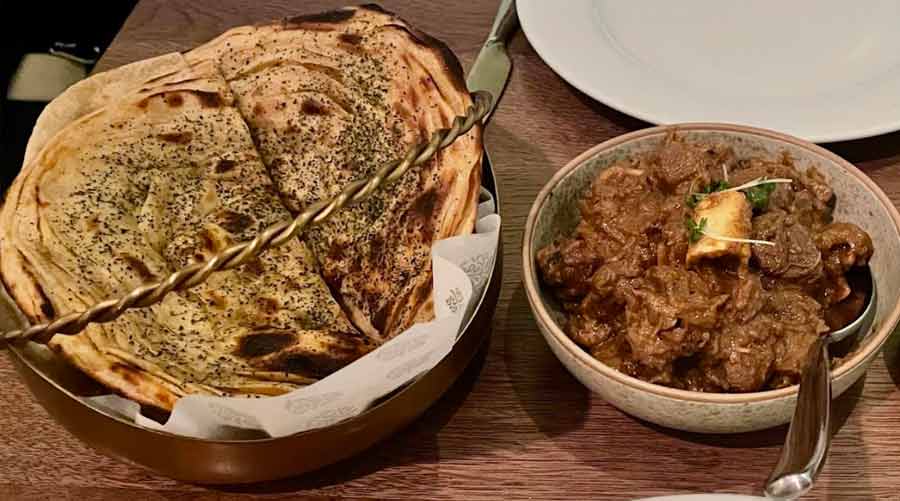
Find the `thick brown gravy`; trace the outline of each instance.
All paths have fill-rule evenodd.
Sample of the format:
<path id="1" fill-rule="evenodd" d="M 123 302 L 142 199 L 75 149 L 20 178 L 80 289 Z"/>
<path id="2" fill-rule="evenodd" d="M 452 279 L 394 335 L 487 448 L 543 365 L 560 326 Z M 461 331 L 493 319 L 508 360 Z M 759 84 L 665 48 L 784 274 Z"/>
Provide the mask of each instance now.
<path id="1" fill-rule="evenodd" d="M 582 219 L 573 233 L 538 251 L 537 262 L 544 285 L 552 290 L 567 313 L 566 333 L 594 357 L 624 373 L 652 382 L 683 389 L 713 392 L 743 392 L 782 387 L 797 382 L 809 348 L 817 336 L 851 321 L 860 312 L 867 292 L 846 274 L 855 267 L 866 264 L 873 251 L 870 237 L 856 225 L 832 221 L 834 195 L 825 178 L 815 168 L 797 169 L 790 159 L 737 158 L 731 149 L 719 145 L 690 143 L 670 135 L 655 151 L 622 161 L 602 171 L 579 203 Z"/>
<path id="2" fill-rule="evenodd" d="M 871 281 L 867 271 L 860 267 L 849 270 L 845 275 L 850 287 L 850 293 L 846 298 L 839 302 L 828 306 L 825 311 L 825 320 L 830 330 L 838 330 L 848 325 L 861 315 L 871 292 Z"/>

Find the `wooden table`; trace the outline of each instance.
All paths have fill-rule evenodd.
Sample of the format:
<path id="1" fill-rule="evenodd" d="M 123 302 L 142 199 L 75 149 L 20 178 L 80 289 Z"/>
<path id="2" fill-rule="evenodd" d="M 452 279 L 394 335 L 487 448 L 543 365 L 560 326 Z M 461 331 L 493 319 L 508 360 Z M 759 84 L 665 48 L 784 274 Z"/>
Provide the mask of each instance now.
<path id="1" fill-rule="evenodd" d="M 502 191 L 505 251 L 504 283 L 489 349 L 424 417 L 388 441 L 351 460 L 299 479 L 222 490 L 183 484 L 106 457 L 81 444 L 53 422 L 19 382 L 7 357 L 0 357 L 0 376 L 6 382 L 0 396 L 0 498 L 63 499 L 225 498 L 240 493 L 266 494 L 273 497 L 439 499 L 552 499 L 623 498 L 693 492 L 729 492 L 756 494 L 776 459 L 785 429 L 735 436 L 706 436 L 667 431 L 628 417 L 590 393 L 566 372 L 542 340 L 532 319 L 520 281 L 520 242 L 526 214 L 539 188 L 568 160 L 594 144 L 646 125 L 595 102 L 564 83 L 541 61 L 520 32 L 512 42 L 513 73 L 508 89 L 486 135 Z M 814 496 L 863 499 L 900 497 L 900 365 L 897 360 L 898 342 L 894 339 L 863 380 L 838 402 L 838 427 L 829 461 Z M 169 51 L 189 49 L 232 26 L 339 6 L 341 1 L 250 1 L 142 0 L 98 65 L 101 70 Z M 450 45 L 467 67 L 472 62 L 492 22 L 497 0 L 417 1 L 385 1 L 385 6 Z M 900 200 L 900 133 L 830 147 L 862 167 L 899 204 Z"/>

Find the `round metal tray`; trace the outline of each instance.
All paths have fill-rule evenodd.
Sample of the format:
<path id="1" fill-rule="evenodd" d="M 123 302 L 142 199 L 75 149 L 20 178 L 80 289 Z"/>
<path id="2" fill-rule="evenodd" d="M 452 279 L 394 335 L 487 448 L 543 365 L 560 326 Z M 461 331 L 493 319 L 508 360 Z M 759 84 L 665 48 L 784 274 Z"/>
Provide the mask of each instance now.
<path id="1" fill-rule="evenodd" d="M 412 422 L 440 397 L 458 378 L 491 332 L 491 324 L 501 285 L 502 248 L 498 248 L 492 275 L 474 313 L 451 352 L 434 368 L 358 416 L 330 426 L 284 437 L 241 440 L 206 440 L 184 437 L 140 427 L 130 422 L 88 406 L 78 396 L 109 393 L 88 377 L 74 369 L 43 346 L 29 342 L 26 346 L 11 347 L 8 351 L 19 374 L 37 400 L 60 424 L 85 443 L 109 455 L 136 463 L 169 477 L 190 482 L 210 484 L 249 483 L 291 477 L 317 469 L 357 454 Z M 493 194 L 499 212 L 500 201 L 490 160 L 485 152 L 483 166 L 483 186 Z M 11 305 L 5 303 L 0 314 L 0 329 L 19 328 L 19 322 Z"/>

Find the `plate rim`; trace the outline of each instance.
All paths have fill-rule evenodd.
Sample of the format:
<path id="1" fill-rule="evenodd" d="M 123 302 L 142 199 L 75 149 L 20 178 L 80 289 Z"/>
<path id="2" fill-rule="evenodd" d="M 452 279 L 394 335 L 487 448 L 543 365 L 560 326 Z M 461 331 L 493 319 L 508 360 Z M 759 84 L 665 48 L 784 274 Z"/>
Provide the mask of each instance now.
<path id="1" fill-rule="evenodd" d="M 593 85 L 554 58 L 548 56 L 551 51 L 546 38 L 538 35 L 539 30 L 534 28 L 540 23 L 534 9 L 545 0 L 516 0 L 516 6 L 522 31 L 531 46 L 543 62 L 555 72 L 562 80 L 594 100 L 618 112 L 640 120 L 654 126 L 662 126 L 683 123 L 701 122 L 730 123 L 759 128 L 768 128 L 764 125 L 745 123 L 735 117 L 728 120 L 686 120 L 669 116 L 665 113 L 649 111 L 633 104 L 628 104 L 625 100 L 613 98 L 600 87 Z M 883 121 L 869 127 L 850 129 L 843 132 L 805 132 L 802 127 L 785 133 L 816 144 L 831 143 L 864 139 L 900 131 L 900 113 L 893 121 Z M 590 0 L 577 0 L 584 5 L 594 5 Z"/>

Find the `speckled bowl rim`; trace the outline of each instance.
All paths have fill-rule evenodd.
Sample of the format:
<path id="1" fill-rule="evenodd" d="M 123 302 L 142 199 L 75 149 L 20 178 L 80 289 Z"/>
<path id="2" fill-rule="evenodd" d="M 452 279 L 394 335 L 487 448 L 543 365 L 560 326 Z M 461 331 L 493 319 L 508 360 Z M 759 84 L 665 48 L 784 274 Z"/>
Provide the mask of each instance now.
<path id="1" fill-rule="evenodd" d="M 541 299 L 532 257 L 534 232 L 539 212 L 555 187 L 570 174 L 600 153 L 639 139 L 663 134 L 671 130 L 735 133 L 747 134 L 767 139 L 788 143 L 818 155 L 844 169 L 856 178 L 871 192 L 888 211 L 896 228 L 900 233 L 900 213 L 884 192 L 865 174 L 849 162 L 824 148 L 792 136 L 770 130 L 746 126 L 721 123 L 683 123 L 646 128 L 616 137 L 592 147 L 572 160 L 556 173 L 543 187 L 533 204 L 527 217 L 522 246 L 523 280 L 526 293 L 537 321 L 542 324 L 561 345 L 581 363 L 605 377 L 637 390 L 677 400 L 704 403 L 731 404 L 742 404 L 779 399 L 797 394 L 797 385 L 779 389 L 746 393 L 707 393 L 676 389 L 647 382 L 624 374 L 604 364 L 591 356 L 568 337 L 557 324 Z M 898 301 L 877 330 L 868 336 L 854 354 L 832 373 L 832 382 L 868 360 L 881 348 L 900 320 L 900 301 Z"/>

